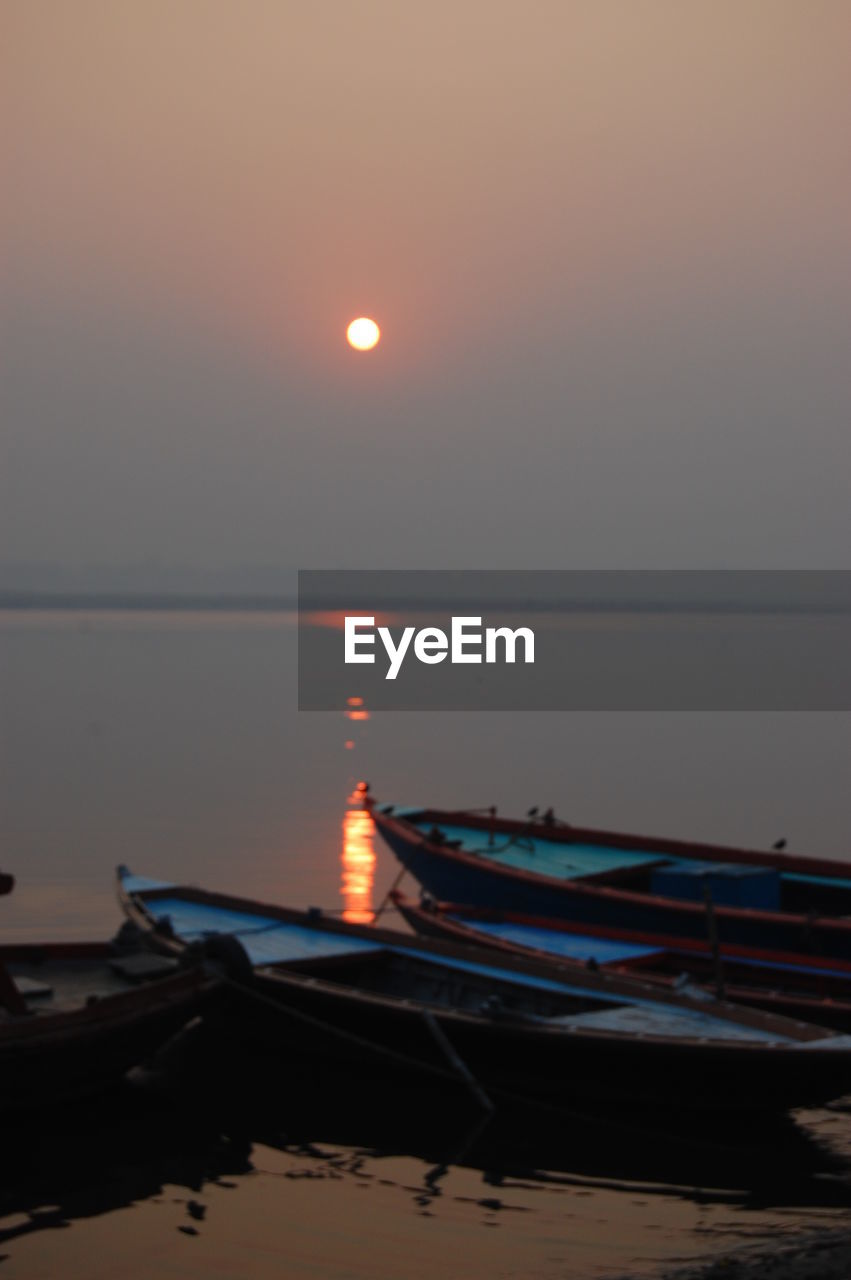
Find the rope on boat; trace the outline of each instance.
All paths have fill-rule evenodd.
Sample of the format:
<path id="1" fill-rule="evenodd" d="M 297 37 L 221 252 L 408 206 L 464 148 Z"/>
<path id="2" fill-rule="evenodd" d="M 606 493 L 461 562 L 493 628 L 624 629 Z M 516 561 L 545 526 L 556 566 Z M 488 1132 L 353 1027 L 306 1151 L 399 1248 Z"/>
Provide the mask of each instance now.
<path id="1" fill-rule="evenodd" d="M 387 909 L 389 903 L 392 895 L 398 887 L 407 871 L 407 867 L 403 865 L 384 897 L 379 907 L 375 912 L 373 916 L 372 924 L 375 925 Z"/>
<path id="2" fill-rule="evenodd" d="M 493 1103 L 467 1065 L 455 1049 L 448 1037 L 439 1024 L 430 1009 L 423 1009 L 422 1016 L 425 1023 L 438 1045 L 449 1061 L 455 1072 L 466 1084 L 485 1112 L 493 1112 L 495 1108 Z"/>
<path id="3" fill-rule="evenodd" d="M 448 1081 L 457 1082 L 460 1077 L 468 1082 L 461 1072 L 416 1058 L 344 1029 L 315 1016 L 287 1005 L 283 1005 L 262 993 L 231 978 L 224 978 L 225 985 L 271 1009 L 283 1017 L 289 1017 L 313 1028 L 332 1035 L 369 1052 L 396 1062 L 403 1066 L 426 1072 Z M 489 1109 L 493 1110 L 493 1105 L 488 1098 Z M 470 1079 L 475 1079 L 467 1068 Z M 482 1097 L 487 1097 L 481 1089 Z M 446 1043 L 452 1049 L 447 1038 Z M 458 1063 L 463 1063 L 459 1056 Z"/>
<path id="4" fill-rule="evenodd" d="M 498 853 L 516 846 L 525 850 L 533 854 L 536 852 L 534 838 L 521 832 L 516 835 L 509 837 L 503 845 L 489 844 L 489 853 Z"/>
<path id="5" fill-rule="evenodd" d="M 397 1062 L 401 1065 L 432 1074 L 442 1079 L 464 1083 L 485 1112 L 490 1114 L 496 1110 L 495 1105 L 452 1044 L 430 1009 L 422 1009 L 421 1016 L 432 1037 L 450 1066 L 446 1068 L 400 1052 L 287 1005 L 282 1005 L 252 987 L 248 987 L 230 978 L 226 978 L 225 983 L 243 995 L 247 995 L 285 1017 L 292 1017 L 305 1024 L 335 1036 L 370 1052 Z"/>

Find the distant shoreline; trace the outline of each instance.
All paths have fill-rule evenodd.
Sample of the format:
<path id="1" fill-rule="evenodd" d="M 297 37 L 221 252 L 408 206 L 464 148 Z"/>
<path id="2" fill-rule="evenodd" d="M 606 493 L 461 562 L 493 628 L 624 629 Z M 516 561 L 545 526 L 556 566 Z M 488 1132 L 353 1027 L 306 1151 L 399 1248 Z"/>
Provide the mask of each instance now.
<path id="1" fill-rule="evenodd" d="M 63 592 L 6 590 L 0 589 L 0 611 L 37 611 L 234 612 L 297 612 L 300 604 L 296 596 L 258 593 L 232 594 L 138 592 Z M 843 602 L 810 604 L 802 602 L 692 601 L 653 601 L 581 599 L 567 601 L 483 599 L 465 601 L 464 607 L 481 612 L 496 611 L 514 614 L 535 613 L 631 614 L 784 615 L 847 615 L 850 607 Z M 408 598 L 374 599 L 368 608 L 434 612 L 444 610 L 458 612 L 459 599 L 429 599 L 413 596 Z M 366 606 L 362 603 L 328 599 L 324 602 L 311 598 L 310 611 L 358 612 Z"/>
<path id="2" fill-rule="evenodd" d="M 244 595 L 205 595 L 154 593 L 69 593 L 0 591 L 0 611 L 70 611 L 203 612 L 292 612 L 298 608 L 298 600 L 288 596 Z"/>

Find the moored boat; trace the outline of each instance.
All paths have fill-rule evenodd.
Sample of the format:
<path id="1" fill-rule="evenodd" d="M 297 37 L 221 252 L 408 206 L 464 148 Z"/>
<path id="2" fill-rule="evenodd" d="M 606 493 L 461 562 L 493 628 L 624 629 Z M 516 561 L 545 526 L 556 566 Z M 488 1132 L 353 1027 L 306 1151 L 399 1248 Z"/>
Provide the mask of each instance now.
<path id="1" fill-rule="evenodd" d="M 138 1064 L 211 1002 L 219 981 L 199 968 L 184 968 L 149 954 L 128 954 L 109 943 L 8 944 L 0 947 L 0 1112 L 9 1113 L 28 1108 L 44 1109 L 79 1097 L 93 1095 L 117 1084 L 129 1069 Z"/>
<path id="2" fill-rule="evenodd" d="M 670 1112 L 771 1112 L 837 1097 L 851 1088 L 851 1037 L 774 1015 L 719 1002 L 712 1005 L 687 993 L 664 992 L 632 978 L 554 966 L 529 957 L 502 955 L 437 939 L 424 939 L 373 926 L 354 925 L 320 913 L 269 906 L 236 897 L 146 880 L 120 869 L 118 891 L 123 910 L 156 950 L 176 957 L 196 948 L 207 949 L 229 967 L 236 1004 L 228 1011 L 230 1043 L 270 1056 L 278 1071 L 309 1071 L 324 1061 L 426 1077 L 469 1088 L 483 1104 L 503 1098 L 532 1098 L 571 1110 L 645 1107 Z"/>
<path id="3" fill-rule="evenodd" d="M 560 823 L 549 813 L 519 821 L 496 817 L 495 811 L 475 812 L 381 807 L 366 793 L 365 800 L 380 832 L 400 862 L 433 897 L 440 900 L 503 909 L 534 917 L 566 920 L 580 927 L 624 928 L 674 938 L 706 939 L 711 930 L 721 946 L 747 946 L 768 951 L 851 961 L 851 868 L 841 862 L 597 830 Z"/>
<path id="4" fill-rule="evenodd" d="M 786 953 L 771 953 L 744 946 L 719 948 L 715 954 L 706 940 L 649 935 L 625 928 L 582 928 L 560 920 L 542 919 L 499 909 L 438 902 L 424 894 L 418 902 L 395 889 L 390 893 L 392 903 L 415 932 L 506 952 L 548 959 L 553 963 L 596 967 L 606 971 L 640 978 L 669 988 L 692 982 L 708 995 L 851 1032 L 851 963 Z"/>

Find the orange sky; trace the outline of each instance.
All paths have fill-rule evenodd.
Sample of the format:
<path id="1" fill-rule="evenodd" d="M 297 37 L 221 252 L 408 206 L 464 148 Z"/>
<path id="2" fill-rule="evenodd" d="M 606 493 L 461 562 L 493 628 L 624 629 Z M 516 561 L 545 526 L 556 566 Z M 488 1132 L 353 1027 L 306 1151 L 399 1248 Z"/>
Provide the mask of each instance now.
<path id="1" fill-rule="evenodd" d="M 149 454 L 133 463 L 147 500 L 166 504 L 166 532 L 147 527 L 142 507 L 116 543 L 116 555 L 196 559 L 212 535 L 212 515 L 188 478 L 197 435 L 187 425 L 232 396 L 254 423 L 259 412 L 242 387 L 268 377 L 268 418 L 287 423 L 290 464 L 321 423 L 328 454 L 341 445 L 337 491 L 353 436 L 376 451 L 366 472 L 399 484 L 405 459 L 437 485 L 442 478 L 425 433 L 460 439 L 460 461 L 469 468 L 492 421 L 499 473 L 482 490 L 506 496 L 504 476 L 526 460 L 511 454 L 511 426 L 521 420 L 534 474 L 584 475 L 576 510 L 594 494 L 581 525 L 541 527 L 538 542 L 595 535 L 594 512 L 611 492 L 610 459 L 625 450 L 644 512 L 671 502 L 669 431 L 653 424 L 689 421 L 695 438 L 677 461 L 679 480 L 698 502 L 707 471 L 716 486 L 728 475 L 736 416 L 757 433 L 743 451 L 765 466 L 773 419 L 799 387 L 803 406 L 826 386 L 811 422 L 825 470 L 804 464 L 816 512 L 836 507 L 837 427 L 848 388 L 824 353 L 851 309 L 848 267 L 849 181 L 843 139 L 849 77 L 849 10 L 843 0 L 724 0 L 717 2 L 561 0 L 527 6 L 479 0 L 413 6 L 391 0 L 311 6 L 270 0 L 198 0 L 41 5 L 15 0 L 4 6 L 3 128 L 8 192 L 3 254 L 16 360 L 23 368 L 73 364 L 75 417 L 88 423 L 106 410 L 92 370 L 121 333 L 120 404 L 140 402 L 135 385 L 167 384 L 175 396 L 158 410 L 187 435 L 179 459 L 153 423 Z M 270 425 L 239 448 L 231 438 L 229 422 L 209 428 L 213 451 L 196 459 L 221 489 L 236 466 L 246 506 L 269 512 L 241 548 L 245 558 L 276 559 L 296 531 L 275 524 L 264 479 L 286 456 L 266 454 Z M 59 426 L 32 455 L 31 432 L 51 415 L 28 384 L 11 392 L 28 510 L 36 512 L 46 490 L 59 502 L 80 558 L 95 554 L 87 494 L 76 505 L 54 493 L 43 470 L 44 451 L 70 449 Z M 13 556 L 24 559 L 61 552 L 21 508 L 7 533 Z M 789 493 L 805 441 L 787 424 L 765 511 Z M 384 338 L 369 362 L 345 348 L 344 325 L 360 313 L 376 316 Z M 79 444 L 118 486 L 123 465 L 104 430 Z M 733 395 L 731 386 L 739 350 L 748 352 L 747 388 Z M 751 483 L 734 495 L 734 515 L 745 520 L 745 492 L 762 489 L 755 461 Z M 322 464 L 317 453 L 298 486 L 315 488 Z M 720 393 L 719 426 L 706 419 L 708 400 Z M 822 556 L 837 532 L 833 523 L 818 536 Z M 118 510 L 105 503 L 100 523 L 115 525 Z M 487 518 L 486 498 L 475 497 L 475 520 Z M 522 562 L 539 562 L 531 542 Z M 613 436 L 598 453 L 600 429 Z"/>
<path id="2" fill-rule="evenodd" d="M 849 11 L 841 4 L 556 3 L 535 5 L 521 15 L 514 4 L 250 4 L 244 8 L 220 1 L 79 3 L 70 6 L 9 5 L 6 17 L 13 174 L 12 230 L 17 252 L 34 270 L 89 275 L 105 288 L 164 291 L 190 307 L 200 302 L 322 360 L 330 333 L 362 309 L 380 315 L 395 346 L 440 348 L 469 338 L 469 326 L 500 326 L 567 289 L 585 306 L 590 295 L 672 256 L 693 281 L 717 270 L 774 271 L 783 252 L 828 254 L 844 246 L 848 208 L 825 199 L 836 181 L 838 135 L 822 127 L 846 107 Z M 818 245 L 806 246 L 808 224 L 818 231 Z"/>

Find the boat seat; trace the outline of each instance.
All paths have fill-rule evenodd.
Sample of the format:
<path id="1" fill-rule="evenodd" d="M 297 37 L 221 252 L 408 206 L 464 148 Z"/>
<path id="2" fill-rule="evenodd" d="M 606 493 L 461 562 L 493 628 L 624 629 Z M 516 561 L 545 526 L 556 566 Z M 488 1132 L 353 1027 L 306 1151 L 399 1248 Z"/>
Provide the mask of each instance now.
<path id="1" fill-rule="evenodd" d="M 19 994 L 25 999 L 45 999 L 53 996 L 54 990 L 49 984 L 37 979 L 33 979 L 25 976 L 15 976 L 12 980 Z"/>
<path id="2" fill-rule="evenodd" d="M 142 952 L 110 960 L 110 967 L 116 974 L 133 982 L 141 982 L 153 978 L 157 978 L 176 971 L 179 966 L 176 959 L 152 953 Z"/>

